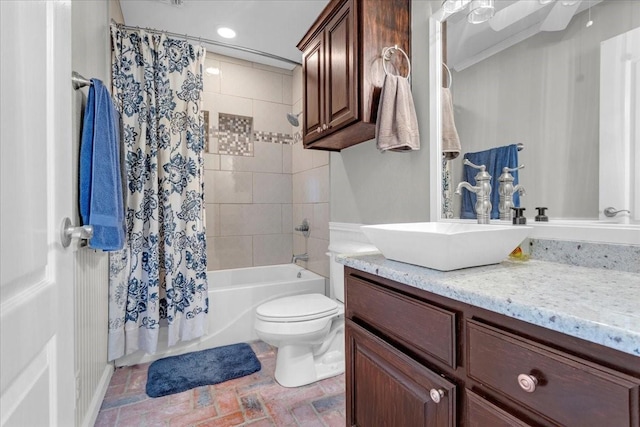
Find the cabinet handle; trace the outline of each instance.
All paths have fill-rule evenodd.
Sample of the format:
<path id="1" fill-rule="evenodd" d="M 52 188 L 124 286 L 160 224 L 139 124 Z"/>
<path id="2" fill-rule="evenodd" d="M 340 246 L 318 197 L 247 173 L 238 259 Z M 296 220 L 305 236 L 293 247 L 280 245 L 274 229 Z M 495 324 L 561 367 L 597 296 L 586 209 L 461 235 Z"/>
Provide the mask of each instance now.
<path id="1" fill-rule="evenodd" d="M 328 129 L 328 127 L 325 123 L 324 125 L 323 123 L 322 128 L 323 131 Z"/>
<path id="2" fill-rule="evenodd" d="M 316 133 L 320 133 L 322 132 L 322 128 L 320 127 L 321 126 L 317 127 L 316 131 L 318 132 Z"/>
<path id="3" fill-rule="evenodd" d="M 431 398 L 434 403 L 439 403 L 441 399 L 445 396 L 445 392 L 441 389 L 437 389 L 433 388 L 435 389 L 431 389 L 429 393 Z"/>
<path id="4" fill-rule="evenodd" d="M 530 393 L 534 392 L 538 383 L 538 379 L 535 376 L 527 374 L 521 374 L 517 376 L 519 386 L 526 392 Z"/>

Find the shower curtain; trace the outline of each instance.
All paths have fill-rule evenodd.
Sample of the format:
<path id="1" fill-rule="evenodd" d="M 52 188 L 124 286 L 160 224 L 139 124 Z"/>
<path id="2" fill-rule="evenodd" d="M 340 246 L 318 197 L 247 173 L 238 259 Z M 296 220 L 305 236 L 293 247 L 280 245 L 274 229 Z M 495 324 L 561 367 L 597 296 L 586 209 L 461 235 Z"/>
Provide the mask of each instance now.
<path id="1" fill-rule="evenodd" d="M 140 349 L 148 353 L 156 353 L 160 324 L 168 326 L 168 345 L 199 337 L 206 332 L 208 309 L 206 263 L 206 238 L 203 221 L 204 204 L 203 187 L 203 118 L 201 109 L 202 75 L 205 49 L 182 40 L 172 39 L 163 34 L 154 34 L 139 30 L 127 30 L 113 25 L 111 29 L 113 52 L 112 70 L 114 103 L 121 116 L 125 192 L 126 242 L 124 250 L 110 253 L 109 291 L 109 361 Z"/>

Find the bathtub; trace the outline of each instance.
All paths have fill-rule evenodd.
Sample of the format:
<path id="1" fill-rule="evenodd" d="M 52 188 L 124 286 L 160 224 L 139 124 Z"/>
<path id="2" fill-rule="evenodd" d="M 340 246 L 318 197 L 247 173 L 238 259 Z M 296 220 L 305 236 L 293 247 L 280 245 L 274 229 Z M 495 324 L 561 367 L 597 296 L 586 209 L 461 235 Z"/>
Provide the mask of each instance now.
<path id="1" fill-rule="evenodd" d="M 115 362 L 116 366 L 126 366 L 153 361 L 164 357 L 236 343 L 252 341 L 259 339 L 254 331 L 255 310 L 257 306 L 267 301 L 285 296 L 310 293 L 325 293 L 325 278 L 294 264 L 277 265 L 212 271 L 208 272 L 209 298 L 209 319 L 208 332 L 205 336 L 195 340 L 179 343 L 172 347 L 167 348 L 167 327 L 161 327 L 157 352 L 153 355 L 138 351 L 118 359 Z"/>

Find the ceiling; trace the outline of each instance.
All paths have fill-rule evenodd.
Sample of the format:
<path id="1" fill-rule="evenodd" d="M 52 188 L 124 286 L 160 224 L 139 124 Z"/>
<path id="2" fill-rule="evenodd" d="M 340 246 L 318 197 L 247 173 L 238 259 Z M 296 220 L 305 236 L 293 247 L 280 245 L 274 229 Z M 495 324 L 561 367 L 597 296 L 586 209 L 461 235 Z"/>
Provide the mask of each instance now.
<path id="1" fill-rule="evenodd" d="M 264 52 L 300 63 L 302 56 L 296 45 L 316 19 L 329 0 L 183 0 L 180 6 L 173 5 L 178 0 L 119 0 L 126 25 L 159 30 L 230 44 Z M 202 44 L 211 52 L 259 63 L 289 69 L 296 65 L 274 59 L 225 47 L 208 44 L 203 39 Z M 224 39 L 217 34 L 217 28 L 222 26 L 234 29 L 238 35 L 233 39 Z"/>

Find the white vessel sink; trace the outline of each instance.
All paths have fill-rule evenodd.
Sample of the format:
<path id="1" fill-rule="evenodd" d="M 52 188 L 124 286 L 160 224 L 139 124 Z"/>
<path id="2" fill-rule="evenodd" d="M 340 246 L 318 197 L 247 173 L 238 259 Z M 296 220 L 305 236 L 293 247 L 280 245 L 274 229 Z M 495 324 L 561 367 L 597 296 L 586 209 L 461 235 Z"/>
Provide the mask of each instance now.
<path id="1" fill-rule="evenodd" d="M 419 223 L 386 224 L 378 225 L 362 226 L 361 229 L 366 236 L 382 253 L 388 259 L 417 265 L 443 271 L 447 271 L 470 267 L 500 263 L 529 235 L 533 228 L 528 226 L 507 225 L 430 222 Z"/>

